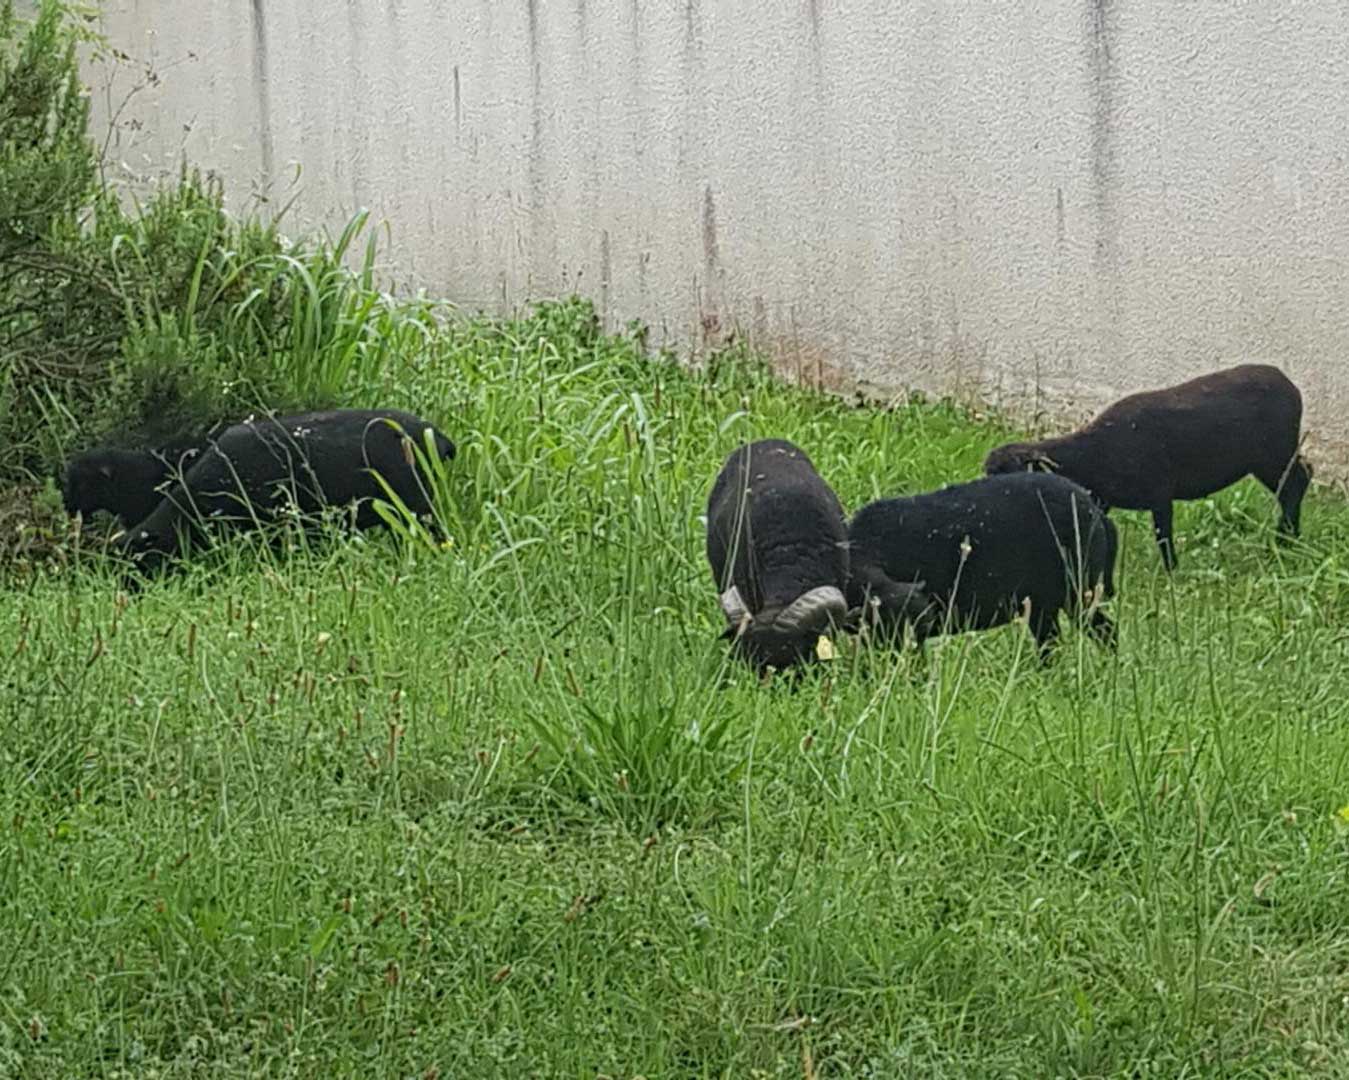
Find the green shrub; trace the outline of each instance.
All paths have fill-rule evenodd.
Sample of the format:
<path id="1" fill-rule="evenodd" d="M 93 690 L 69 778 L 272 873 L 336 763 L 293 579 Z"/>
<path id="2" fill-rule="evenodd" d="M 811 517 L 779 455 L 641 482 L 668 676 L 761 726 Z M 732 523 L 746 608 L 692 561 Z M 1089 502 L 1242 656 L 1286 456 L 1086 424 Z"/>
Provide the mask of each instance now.
<path id="1" fill-rule="evenodd" d="M 94 194 L 97 174 L 95 150 L 87 135 L 88 102 L 80 82 L 76 46 L 91 37 L 79 10 L 60 0 L 42 0 L 31 23 L 18 20 L 11 0 L 0 0 L 0 472 L 11 475 L 34 463 L 33 435 L 50 409 L 52 390 L 77 385 L 87 375 L 87 356 L 108 357 L 117 337 L 107 324 L 116 307 L 112 290 L 79 257 L 81 218 Z"/>
<path id="2" fill-rule="evenodd" d="M 54 247 L 70 235 L 71 225 L 94 191 L 97 159 L 87 135 L 88 101 L 79 79 L 76 45 L 89 36 L 75 18 L 72 6 L 59 0 L 43 0 L 32 23 L 22 25 L 15 15 L 12 0 L 0 1 L 0 260 L 8 263 L 40 246 Z M 14 269 L 37 270 L 41 260 L 22 260 Z"/>
<path id="3" fill-rule="evenodd" d="M 282 287 L 261 269 L 286 243 L 273 224 L 234 219 L 225 209 L 223 185 L 216 179 L 185 167 L 179 177 L 143 202 L 132 199 L 126 209 L 108 192 L 101 193 L 89 246 L 91 257 L 102 262 L 122 304 L 120 349 L 97 375 L 91 416 L 76 442 L 153 443 L 181 434 L 198 434 L 265 401 L 284 409 L 295 403 L 281 371 L 269 365 L 269 340 L 284 334 L 287 311 Z M 248 302 L 252 318 L 236 320 L 234 308 Z"/>
<path id="4" fill-rule="evenodd" d="M 101 403 L 99 442 L 113 444 L 157 443 L 170 440 L 173 436 L 199 429 L 209 417 L 228 415 L 232 410 L 235 385 L 229 378 L 215 342 L 190 328 L 185 328 L 175 314 L 167 313 L 156 323 L 152 323 L 127 336 L 121 353 L 111 363 L 106 391 Z"/>
<path id="5" fill-rule="evenodd" d="M 377 283 L 378 236 L 360 211 L 336 238 L 293 243 L 279 232 L 279 219 L 229 213 L 221 181 L 185 165 L 178 177 L 143 199 L 101 184 L 76 57 L 76 44 L 91 39 L 84 10 L 59 0 L 44 0 L 32 22 L 18 20 L 10 0 L 0 0 L 0 480 L 50 473 L 67 454 L 96 443 L 144 444 L 197 435 L 259 407 L 287 410 L 385 402 L 398 395 L 441 322 L 441 303 L 390 296 Z"/>

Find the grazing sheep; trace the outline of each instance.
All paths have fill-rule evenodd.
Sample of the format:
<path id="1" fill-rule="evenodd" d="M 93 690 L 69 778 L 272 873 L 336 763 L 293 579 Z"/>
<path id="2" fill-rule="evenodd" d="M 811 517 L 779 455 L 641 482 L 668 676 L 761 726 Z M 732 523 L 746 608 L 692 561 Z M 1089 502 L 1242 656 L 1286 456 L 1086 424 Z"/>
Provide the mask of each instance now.
<path id="1" fill-rule="evenodd" d="M 1151 511 L 1156 539 L 1168 571 L 1177 565 L 1172 532 L 1172 501 L 1202 498 L 1251 474 L 1276 495 L 1281 508 L 1280 533 L 1298 535 L 1300 508 L 1313 471 L 1298 451 L 1302 404 L 1298 388 L 1276 367 L 1255 364 L 1238 366 L 1164 389 L 1130 395 L 1108 407 L 1086 426 L 1069 435 L 1030 443 L 1009 444 L 993 450 L 984 462 L 987 475 L 1037 469 L 1056 472 L 1088 488 L 1103 507 Z"/>
<path id="2" fill-rule="evenodd" d="M 712 488 L 707 509 L 707 556 L 728 624 L 725 637 L 733 639 L 738 653 L 757 667 L 784 669 L 812 658 L 820 635 L 842 622 L 846 612 L 844 593 L 848 572 L 845 516 L 840 502 L 803 450 L 788 441 L 769 439 L 741 446 L 728 456 Z"/>
<path id="3" fill-rule="evenodd" d="M 170 478 L 188 468 L 200 450 L 195 445 L 147 450 L 105 448 L 88 451 L 71 459 L 66 468 L 63 483 L 63 502 L 67 515 L 87 517 L 97 511 L 107 511 L 124 526 L 134 525 L 150 515 L 163 498 L 162 488 Z"/>
<path id="4" fill-rule="evenodd" d="M 865 613 L 865 621 L 893 637 L 910 624 L 919 640 L 948 628 L 954 631 L 984 629 L 1007 623 L 1024 611 L 1043 660 L 1048 660 L 1057 637 L 1059 611 L 1082 614 L 1090 610 L 1089 628 L 1102 644 L 1113 645 L 1116 631 L 1110 618 L 1091 602 L 1099 596 L 1112 597 L 1117 538 L 1113 525 L 1084 489 L 1059 476 L 1022 473 L 978 480 L 915 496 L 877 501 L 858 511 L 849 528 L 850 581 L 847 600 Z M 915 619 L 914 586 L 925 592 L 932 606 Z"/>
<path id="5" fill-rule="evenodd" d="M 194 539 L 200 539 L 205 522 L 246 530 L 272 519 L 288 503 L 307 515 L 329 506 L 355 505 L 354 526 L 365 529 L 382 523 L 370 500 L 388 497 L 373 474 L 377 471 L 409 509 L 418 514 L 431 511 L 427 483 L 413 463 L 412 449 L 404 444 L 404 433 L 423 448 L 425 430 L 433 430 L 436 448 L 443 461 L 454 457 L 454 444 L 422 419 L 398 410 L 337 410 L 252 419 L 230 427 L 209 442 L 178 483 L 172 485 L 155 508 L 143 521 L 129 529 L 121 548 L 144 570 L 154 570 Z"/>

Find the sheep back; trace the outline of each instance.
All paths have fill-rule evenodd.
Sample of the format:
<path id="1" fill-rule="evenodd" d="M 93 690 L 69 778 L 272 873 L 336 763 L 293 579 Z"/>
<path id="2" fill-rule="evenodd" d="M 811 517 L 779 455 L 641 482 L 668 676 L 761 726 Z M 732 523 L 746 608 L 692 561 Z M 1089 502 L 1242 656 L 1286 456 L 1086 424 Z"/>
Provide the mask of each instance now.
<path id="1" fill-rule="evenodd" d="M 1167 388 L 1129 395 L 1109 406 L 1086 426 L 1066 436 L 997 448 L 988 456 L 984 471 L 993 474 L 1016 471 L 1041 461 L 1058 473 L 1083 485 L 1107 505 L 1128 509 L 1152 509 L 1169 501 L 1202 498 L 1252 474 L 1274 488 L 1297 454 L 1302 412 L 1301 392 L 1277 367 L 1249 363 L 1204 376 Z"/>
<path id="2" fill-rule="evenodd" d="M 728 456 L 714 483 L 708 500 L 706 552 L 718 592 L 735 585 L 751 614 L 785 605 L 816 586 L 833 585 L 842 589 L 848 573 L 846 518 L 840 501 L 802 449 L 785 440 L 769 439 L 740 446 Z"/>
<path id="3" fill-rule="evenodd" d="M 1082 487 L 1056 475 L 1025 472 L 976 480 L 920 495 L 876 501 L 857 512 L 848 531 L 852 572 L 848 594 L 849 606 L 863 606 L 874 596 L 880 603 L 880 622 L 895 621 L 885 599 L 885 589 L 919 582 L 951 619 L 953 629 L 986 629 L 1012 620 L 1029 600 L 1031 611 L 1052 619 L 1060 610 L 1081 611 L 1083 594 L 1100 584 L 1106 597 L 1113 595 L 1113 567 L 1118 543 L 1114 526 Z"/>
<path id="4" fill-rule="evenodd" d="M 371 470 L 378 472 L 411 511 L 424 514 L 431 509 L 426 482 L 402 445 L 404 433 L 423 447 L 425 430 L 433 430 L 436 450 L 444 461 L 454 457 L 455 445 L 423 419 L 398 410 L 356 410 L 352 409 L 254 418 L 226 429 L 208 445 L 178 483 L 172 486 L 153 512 L 130 530 L 124 544 L 128 553 L 173 552 L 179 533 L 197 534 L 206 521 L 246 528 L 269 518 L 289 503 L 307 515 L 328 507 L 356 504 L 355 527 L 366 528 L 382 524 L 370 501 L 388 497 Z"/>

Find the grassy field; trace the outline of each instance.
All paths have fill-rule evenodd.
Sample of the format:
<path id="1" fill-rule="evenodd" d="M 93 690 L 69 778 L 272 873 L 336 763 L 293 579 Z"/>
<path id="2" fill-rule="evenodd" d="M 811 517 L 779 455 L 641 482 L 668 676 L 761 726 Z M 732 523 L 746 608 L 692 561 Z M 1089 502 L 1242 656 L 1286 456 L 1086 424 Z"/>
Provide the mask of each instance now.
<path id="1" fill-rule="evenodd" d="M 486 1077 L 1343 1076 L 1349 1073 L 1349 617 L 1349 509 L 1322 487 L 1308 496 L 1303 544 L 1274 545 L 1275 502 L 1252 481 L 1177 511 L 1182 571 L 1166 577 L 1142 515 L 1121 514 L 1117 657 L 1069 629 L 1057 664 L 1040 671 L 1022 626 L 943 640 L 926 660 L 850 646 L 794 688 L 728 664 L 698 516 L 722 457 L 744 439 L 778 434 L 802 443 L 848 505 L 976 475 L 984 452 L 1010 432 L 940 404 L 864 410 L 776 385 L 732 357 L 698 376 L 644 357 L 633 341 L 594 336 L 583 311 L 562 306 L 514 324 L 456 323 L 379 402 L 423 411 L 454 437 L 452 545 L 415 549 L 378 535 L 278 556 L 244 543 L 128 600 L 104 566 L 41 573 L 0 594 L 0 1025 L 0 1075 L 20 1077 Z"/>

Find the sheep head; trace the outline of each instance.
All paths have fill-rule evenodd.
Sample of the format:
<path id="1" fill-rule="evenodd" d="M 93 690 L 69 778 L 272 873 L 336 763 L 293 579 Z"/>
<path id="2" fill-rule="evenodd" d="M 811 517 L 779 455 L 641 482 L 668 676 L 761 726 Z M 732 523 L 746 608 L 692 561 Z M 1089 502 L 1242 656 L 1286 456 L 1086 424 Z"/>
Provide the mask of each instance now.
<path id="1" fill-rule="evenodd" d="M 985 475 L 993 475 L 1029 471 L 1058 472 L 1059 464 L 1039 446 L 1031 443 L 1012 443 L 996 448 L 988 454 L 984 464 Z"/>
<path id="2" fill-rule="evenodd" d="M 91 455 L 75 459 L 67 468 L 63 478 L 63 507 L 68 516 L 85 515 L 103 506 L 102 493 L 107 486 L 116 482 L 115 458 L 108 454 L 97 460 Z"/>
<path id="3" fill-rule="evenodd" d="M 846 612 L 846 602 L 841 590 L 833 586 L 820 586 L 810 590 L 780 608 L 767 608 L 755 614 L 750 613 L 734 585 L 721 596 L 721 603 L 729 625 L 722 637 L 732 639 L 738 652 L 757 667 L 785 669 L 812 658 L 819 637 L 837 625 L 842 625 Z"/>
<path id="4" fill-rule="evenodd" d="M 910 583 L 889 583 L 879 591 L 869 591 L 863 604 L 848 611 L 843 627 L 854 634 L 865 628 L 885 636 L 901 634 L 905 626 L 912 626 L 916 640 L 921 641 L 940 632 L 942 619 L 942 606 L 939 600 L 926 590 L 926 583 L 922 580 Z"/>

